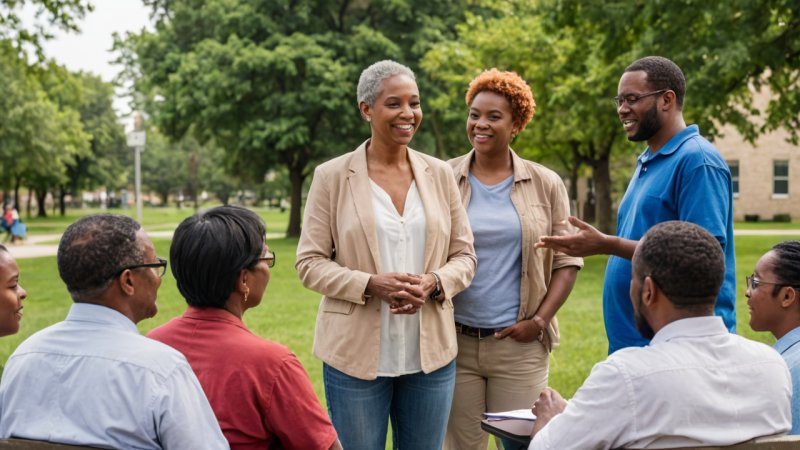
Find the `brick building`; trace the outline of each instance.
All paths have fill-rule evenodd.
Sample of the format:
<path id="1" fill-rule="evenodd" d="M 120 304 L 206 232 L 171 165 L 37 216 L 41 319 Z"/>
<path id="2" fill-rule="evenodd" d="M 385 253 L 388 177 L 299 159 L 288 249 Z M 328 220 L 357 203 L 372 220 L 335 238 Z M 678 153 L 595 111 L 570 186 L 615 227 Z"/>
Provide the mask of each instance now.
<path id="1" fill-rule="evenodd" d="M 794 220 L 800 220 L 800 147 L 787 142 L 788 131 L 782 130 L 763 135 L 752 145 L 744 141 L 732 127 L 723 127 L 725 137 L 716 139 L 714 143 L 728 163 L 732 174 L 734 197 L 734 212 L 735 220 L 757 220 L 785 220 L 787 216 Z"/>

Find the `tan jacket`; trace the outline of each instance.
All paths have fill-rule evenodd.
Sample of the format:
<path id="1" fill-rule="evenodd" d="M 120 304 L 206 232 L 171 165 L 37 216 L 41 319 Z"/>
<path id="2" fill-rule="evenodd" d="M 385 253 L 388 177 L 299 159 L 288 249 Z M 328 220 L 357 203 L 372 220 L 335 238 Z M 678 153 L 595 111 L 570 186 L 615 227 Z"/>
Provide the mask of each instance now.
<path id="1" fill-rule="evenodd" d="M 360 379 L 373 379 L 377 377 L 380 337 L 380 299 L 365 298 L 364 294 L 370 275 L 380 273 L 377 237 L 367 166 L 365 142 L 355 150 L 317 167 L 305 206 L 303 227 L 297 250 L 296 268 L 304 286 L 324 295 L 318 311 L 313 354 L 338 370 Z M 425 273 L 434 271 L 440 276 L 446 298 L 445 302 L 429 301 L 419 310 L 421 367 L 425 374 L 442 367 L 454 359 L 457 353 L 452 297 L 470 284 L 476 268 L 472 233 L 450 168 L 442 161 L 409 149 L 408 156 L 426 215 L 427 228 L 424 267 Z"/>
<path id="2" fill-rule="evenodd" d="M 566 255 L 549 249 L 536 249 L 532 246 L 538 241 L 539 236 L 567 233 L 565 227 L 553 226 L 569 217 L 569 199 L 562 179 L 553 171 L 539 164 L 519 158 L 511 149 L 514 177 L 514 184 L 511 190 L 511 199 L 519 215 L 522 228 L 522 270 L 520 284 L 520 306 L 517 320 L 532 319 L 546 294 L 553 271 L 568 266 L 583 267 L 583 259 Z M 473 149 L 469 154 L 448 161 L 453 169 L 464 206 L 469 204 L 471 192 L 468 176 L 474 153 Z M 548 350 L 559 345 L 559 334 L 557 323 L 554 317 L 548 328 L 549 341 Z"/>

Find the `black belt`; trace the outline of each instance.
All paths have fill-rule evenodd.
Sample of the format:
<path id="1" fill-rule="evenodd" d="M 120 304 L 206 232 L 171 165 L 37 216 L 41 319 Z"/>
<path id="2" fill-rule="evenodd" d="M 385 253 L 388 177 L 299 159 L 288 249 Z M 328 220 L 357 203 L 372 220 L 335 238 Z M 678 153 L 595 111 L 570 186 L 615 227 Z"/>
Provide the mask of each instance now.
<path id="1" fill-rule="evenodd" d="M 455 322 L 455 328 L 457 332 L 466 336 L 472 337 L 476 337 L 482 339 L 489 336 L 493 336 L 497 332 L 501 331 L 505 328 L 484 328 L 474 327 Z"/>

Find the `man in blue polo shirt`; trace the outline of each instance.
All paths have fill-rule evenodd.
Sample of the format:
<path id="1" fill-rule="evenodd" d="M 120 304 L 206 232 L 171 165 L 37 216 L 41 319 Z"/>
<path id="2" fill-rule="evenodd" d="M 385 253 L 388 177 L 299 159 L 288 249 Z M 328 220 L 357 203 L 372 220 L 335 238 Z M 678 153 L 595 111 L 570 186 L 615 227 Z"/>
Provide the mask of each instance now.
<path id="1" fill-rule="evenodd" d="M 580 230 L 575 235 L 542 237 L 536 247 L 548 247 L 572 256 L 611 255 L 606 268 L 603 292 L 604 321 L 609 342 L 609 354 L 621 348 L 647 345 L 652 336 L 637 330 L 629 297 L 631 266 L 630 261 L 638 241 L 651 226 L 670 220 L 680 220 L 698 224 L 711 233 L 720 243 L 724 252 L 726 269 L 723 284 L 717 299 L 715 311 L 731 332 L 735 332 L 735 268 L 731 177 L 727 164 L 714 146 L 700 135 L 697 125 L 687 126 L 682 115 L 686 79 L 679 67 L 666 58 L 651 56 L 637 60 L 625 69 L 618 86 L 618 95 L 614 98 L 619 118 L 630 141 L 646 141 L 648 146 L 638 158 L 635 172 L 619 207 L 616 237 L 607 235 L 574 217 L 568 220 Z"/>

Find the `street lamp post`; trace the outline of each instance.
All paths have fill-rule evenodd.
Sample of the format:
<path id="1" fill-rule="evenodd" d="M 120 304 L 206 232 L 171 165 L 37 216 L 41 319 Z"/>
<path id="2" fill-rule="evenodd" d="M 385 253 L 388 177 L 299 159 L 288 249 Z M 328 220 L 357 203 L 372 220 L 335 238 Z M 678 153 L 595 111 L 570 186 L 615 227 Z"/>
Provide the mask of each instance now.
<path id="1" fill-rule="evenodd" d="M 137 213 L 137 219 L 141 224 L 142 220 L 142 206 L 141 183 L 141 154 L 144 150 L 146 139 L 146 134 L 144 130 L 143 117 L 140 112 L 134 112 L 134 131 L 127 134 L 127 144 L 134 149 L 135 179 L 135 197 Z"/>

